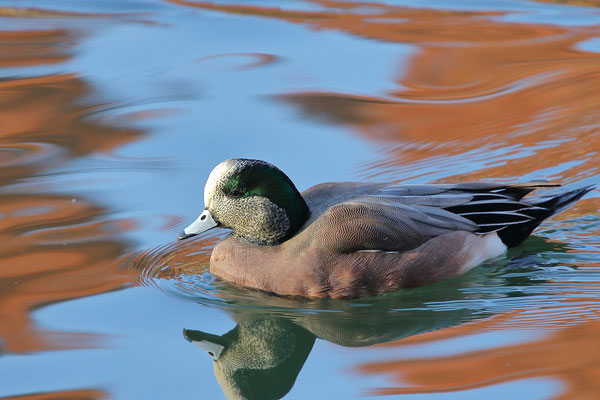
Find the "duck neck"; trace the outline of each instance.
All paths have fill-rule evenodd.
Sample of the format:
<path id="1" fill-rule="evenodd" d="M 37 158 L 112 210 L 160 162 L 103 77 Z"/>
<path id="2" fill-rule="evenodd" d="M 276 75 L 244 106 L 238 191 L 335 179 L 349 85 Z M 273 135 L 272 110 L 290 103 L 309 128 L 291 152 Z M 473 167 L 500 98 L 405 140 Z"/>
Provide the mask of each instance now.
<path id="1" fill-rule="evenodd" d="M 280 243 L 292 237 L 299 232 L 306 222 L 310 217 L 310 210 L 304 199 L 295 187 L 293 187 L 293 201 L 288 201 L 285 206 L 279 205 L 280 207 L 284 208 L 290 221 L 290 225 L 286 234 L 280 241 Z"/>

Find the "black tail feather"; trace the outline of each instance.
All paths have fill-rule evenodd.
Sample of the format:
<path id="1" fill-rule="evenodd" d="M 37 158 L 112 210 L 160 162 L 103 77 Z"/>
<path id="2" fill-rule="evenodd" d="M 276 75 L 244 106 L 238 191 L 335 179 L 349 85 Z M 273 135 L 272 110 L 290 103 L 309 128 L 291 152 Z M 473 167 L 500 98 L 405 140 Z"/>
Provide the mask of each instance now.
<path id="1" fill-rule="evenodd" d="M 529 209 L 521 210 L 521 213 L 532 217 L 531 220 L 520 224 L 510 225 L 496 232 L 505 245 L 512 247 L 517 245 L 524 241 L 532 232 L 537 227 L 547 218 L 564 210 L 573 204 L 594 188 L 594 186 L 585 187 L 565 192 L 539 196 L 525 199 L 521 202 L 529 204 L 534 207 Z"/>
<path id="2" fill-rule="evenodd" d="M 573 204 L 589 192 L 594 189 L 593 185 L 588 186 L 573 190 L 556 194 L 544 195 L 526 199 L 525 201 L 529 204 L 553 210 L 553 214 L 559 213 Z"/>

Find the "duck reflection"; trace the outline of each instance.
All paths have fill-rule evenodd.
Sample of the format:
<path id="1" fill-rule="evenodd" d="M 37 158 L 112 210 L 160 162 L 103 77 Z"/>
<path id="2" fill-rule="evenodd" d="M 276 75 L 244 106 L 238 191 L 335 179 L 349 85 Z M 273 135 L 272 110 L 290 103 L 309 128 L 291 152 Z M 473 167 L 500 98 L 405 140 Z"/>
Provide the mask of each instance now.
<path id="1" fill-rule="evenodd" d="M 239 321 L 235 328 L 221 336 L 209 334 L 201 331 L 184 329 L 184 338 L 197 345 L 213 359 L 215 376 L 227 399 L 280 399 L 290 391 L 314 344 L 316 336 L 305 329 L 284 318 L 261 317 L 258 313 L 248 320 Z"/>
<path id="2" fill-rule="evenodd" d="M 229 303 L 243 302 L 253 308 L 235 308 L 229 310 L 232 317 L 237 323 L 237 327 L 222 335 L 215 335 L 198 330 L 184 329 L 183 334 L 187 340 L 197 345 L 213 359 L 215 376 L 227 399 L 280 399 L 290 391 L 312 348 L 316 337 L 345 347 L 357 347 L 368 346 L 463 322 L 473 317 L 474 310 L 457 310 L 449 311 L 429 309 L 424 310 L 396 311 L 391 307 L 392 303 L 398 305 L 398 297 L 394 296 L 376 301 L 345 303 L 339 301 L 303 303 L 299 300 L 282 298 L 256 293 L 227 292 Z M 442 298 L 448 293 L 442 289 Z M 317 306 L 320 310 L 309 310 Z"/>
<path id="3" fill-rule="evenodd" d="M 227 284 L 221 287 L 218 296 L 228 303 L 228 312 L 238 326 L 221 336 L 197 330 L 184 329 L 184 337 L 199 347 L 213 359 L 215 376 L 227 399 L 280 399 L 290 391 L 317 338 L 346 347 L 359 347 L 370 346 L 449 327 L 510 310 L 496 303 L 488 301 L 490 297 L 528 297 L 528 286 L 536 293 L 534 285 L 544 282 L 537 270 L 532 270 L 531 265 L 543 263 L 538 254 L 555 251 L 565 251 L 565 245 L 535 237 L 507 257 L 506 263 L 498 262 L 496 267 L 489 266 L 485 274 L 471 273 L 456 279 L 421 288 L 406 289 L 376 297 L 349 301 L 326 299 L 311 300 L 281 297 L 243 289 Z M 519 296 L 514 288 L 521 288 Z M 495 288 L 492 294 L 488 288 Z"/>

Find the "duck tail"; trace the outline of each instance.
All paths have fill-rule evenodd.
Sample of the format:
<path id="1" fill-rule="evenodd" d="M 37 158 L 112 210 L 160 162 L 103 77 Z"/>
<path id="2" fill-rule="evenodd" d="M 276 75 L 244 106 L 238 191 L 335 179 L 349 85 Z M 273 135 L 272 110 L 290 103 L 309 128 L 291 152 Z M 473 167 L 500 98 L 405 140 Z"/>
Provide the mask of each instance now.
<path id="1" fill-rule="evenodd" d="M 531 234 L 533 230 L 549 217 L 563 211 L 572 205 L 590 191 L 594 189 L 593 185 L 563 192 L 526 198 L 521 201 L 532 206 L 532 207 L 519 212 L 532 218 L 525 223 L 510 225 L 496 232 L 505 245 L 512 247 L 521 243 Z"/>
<path id="2" fill-rule="evenodd" d="M 593 185 L 592 185 L 556 194 L 552 194 L 537 196 L 530 199 L 526 199 L 526 203 L 539 207 L 547 208 L 552 211 L 551 215 L 561 212 L 569 207 L 589 192 L 594 189 Z"/>

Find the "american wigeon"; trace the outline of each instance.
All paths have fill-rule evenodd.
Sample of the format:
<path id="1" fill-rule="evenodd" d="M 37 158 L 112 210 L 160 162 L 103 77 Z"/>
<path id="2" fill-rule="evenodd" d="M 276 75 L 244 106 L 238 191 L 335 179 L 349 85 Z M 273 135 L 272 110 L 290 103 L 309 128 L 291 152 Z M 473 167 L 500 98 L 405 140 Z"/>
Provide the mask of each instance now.
<path id="1" fill-rule="evenodd" d="M 181 233 L 180 240 L 217 227 L 230 228 L 234 233 L 214 247 L 210 261 L 211 273 L 233 283 L 282 295 L 313 297 L 356 298 L 378 294 L 400 288 L 425 285 L 460 275 L 486 260 L 501 255 L 507 248 L 520 244 L 545 219 L 571 205 L 591 190 L 591 186 L 558 193 L 522 198 L 536 188 L 557 185 L 540 182 L 513 185 L 509 184 L 480 182 L 455 184 L 407 185 L 347 182 L 318 184 L 300 193 L 289 178 L 276 167 L 264 161 L 245 159 L 229 159 L 216 166 L 210 174 L 204 190 L 205 209 L 199 217 Z"/>

